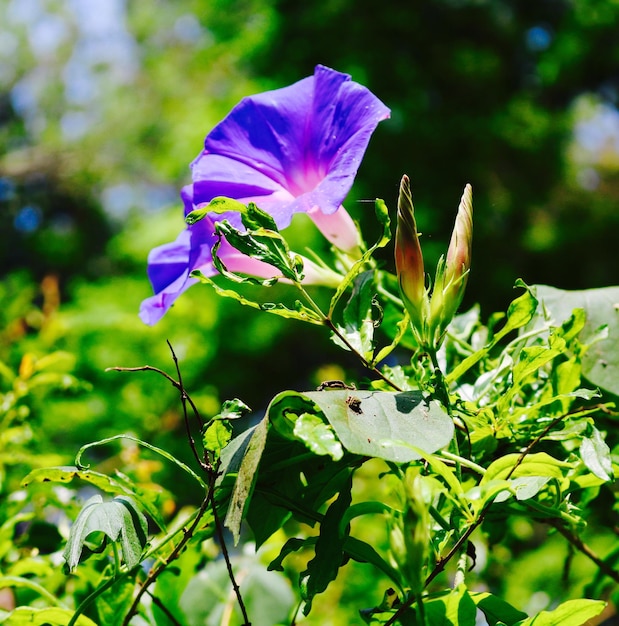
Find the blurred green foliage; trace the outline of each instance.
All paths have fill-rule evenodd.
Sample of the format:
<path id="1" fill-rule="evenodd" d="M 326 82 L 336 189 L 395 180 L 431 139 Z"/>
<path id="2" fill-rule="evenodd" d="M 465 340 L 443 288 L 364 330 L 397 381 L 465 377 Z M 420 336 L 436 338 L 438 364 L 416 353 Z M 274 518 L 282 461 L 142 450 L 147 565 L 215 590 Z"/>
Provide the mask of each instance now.
<path id="1" fill-rule="evenodd" d="M 155 328 L 145 328 L 137 318 L 139 302 L 150 294 L 145 272 L 147 252 L 154 246 L 172 240 L 183 227 L 178 191 L 188 180 L 188 164 L 201 148 L 203 137 L 243 95 L 286 85 L 312 73 L 317 62 L 351 74 L 392 108 L 392 118 L 375 133 L 347 207 L 368 232 L 374 228 L 368 201 L 381 196 L 393 211 L 401 173 L 411 176 L 417 218 L 427 255 L 437 257 L 445 248 L 455 212 L 454 202 L 466 182 L 473 183 L 475 196 L 475 254 L 466 303 L 481 302 L 486 312 L 506 306 L 515 278 L 571 289 L 619 284 L 615 237 L 619 231 L 618 82 L 617 74 L 619 5 L 611 0 L 542 0 L 538 2 L 451 0 L 393 1 L 379 8 L 368 0 L 191 0 L 136 2 L 107 1 L 96 12 L 89 2 L 0 0 L 0 358 L 3 395 L 18 385 L 25 395 L 15 398 L 10 426 L 3 433 L 2 496 L 15 491 L 28 468 L 67 462 L 84 441 L 132 431 L 190 461 L 177 392 L 154 374 L 106 372 L 107 367 L 149 364 L 174 373 L 167 339 L 179 358 L 186 386 L 205 415 L 215 415 L 222 400 L 238 396 L 259 412 L 283 388 L 310 389 L 326 378 L 343 378 L 356 367 L 352 360 L 336 365 L 335 349 L 319 331 L 257 314 L 216 298 L 206 287 L 193 287 Z M 511 549 L 491 555 L 491 567 L 508 600 L 522 607 L 522 571 L 531 571 L 530 557 L 557 571 L 563 566 L 564 547 L 546 540 L 537 527 L 521 519 L 511 532 Z M 168 468 L 145 462 L 131 450 L 120 450 L 113 463 L 146 481 L 176 486 L 177 506 L 193 501 L 192 486 Z M 338 584 L 328 591 L 334 616 L 339 603 L 374 589 L 374 581 L 363 581 L 363 565 L 347 589 Z M 303 220 L 289 238 L 321 245 Z M 52 377 L 41 387 L 31 384 L 51 367 Z M 52 508 L 55 496 L 48 494 L 33 503 Z M 392 265 L 389 248 L 382 262 Z M 544 585 L 532 578 L 532 590 Z"/>

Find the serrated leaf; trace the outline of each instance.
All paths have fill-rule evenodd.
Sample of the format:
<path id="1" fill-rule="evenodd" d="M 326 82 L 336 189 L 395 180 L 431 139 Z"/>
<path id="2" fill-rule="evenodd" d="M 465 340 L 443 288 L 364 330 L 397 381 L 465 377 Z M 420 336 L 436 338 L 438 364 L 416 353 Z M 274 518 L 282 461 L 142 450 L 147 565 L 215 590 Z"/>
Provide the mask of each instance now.
<path id="1" fill-rule="evenodd" d="M 587 620 L 594 618 L 602 612 L 606 606 L 606 602 L 595 600 L 582 599 L 578 600 L 571 600 L 563 603 L 555 609 L 551 611 L 542 611 L 537 615 L 518 622 L 513 626 L 583 626 Z"/>
<path id="2" fill-rule="evenodd" d="M 284 277 L 294 282 L 299 282 L 302 277 L 302 269 L 296 257 L 291 254 L 286 241 L 277 231 L 261 227 L 254 230 L 240 231 L 224 219 L 222 222 L 216 222 L 215 226 L 217 234 L 225 237 L 227 242 L 242 253 L 253 258 L 268 264 L 279 270 Z M 213 247 L 213 261 L 217 257 L 219 242 Z M 222 260 L 218 261 L 223 265 Z"/>
<path id="3" fill-rule="evenodd" d="M 593 428 L 593 435 L 589 438 L 583 438 L 580 448 L 580 455 L 587 468 L 596 476 L 604 481 L 609 482 L 613 479 L 613 472 L 610 451 L 599 430 Z"/>
<path id="4" fill-rule="evenodd" d="M 294 436 L 301 441 L 313 452 L 318 455 L 325 455 L 329 456 L 336 461 L 341 459 L 344 453 L 341 444 L 337 439 L 331 426 L 327 424 L 319 417 L 313 414 L 302 413 L 295 422 L 293 432 Z"/>
<path id="5" fill-rule="evenodd" d="M 99 495 L 95 495 L 84 505 L 71 529 L 69 538 L 63 556 L 70 571 L 74 570 L 78 564 L 86 541 L 91 533 L 101 532 L 114 542 L 120 541 L 124 561 L 130 569 L 139 563 L 142 552 L 147 540 L 148 525 L 146 519 L 130 497 L 118 496 L 110 502 L 103 502 L 103 498 Z"/>

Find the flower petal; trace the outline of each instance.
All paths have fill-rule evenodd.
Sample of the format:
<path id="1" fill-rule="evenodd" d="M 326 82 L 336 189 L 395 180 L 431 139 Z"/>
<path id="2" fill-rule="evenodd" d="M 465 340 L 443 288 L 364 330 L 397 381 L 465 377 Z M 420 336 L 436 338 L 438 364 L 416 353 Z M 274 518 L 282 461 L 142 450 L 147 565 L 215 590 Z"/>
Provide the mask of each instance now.
<path id="1" fill-rule="evenodd" d="M 389 109 L 366 88 L 352 81 L 351 76 L 317 65 L 314 75 L 287 87 L 245 98 L 206 137 L 204 149 L 191 164 L 193 184 L 181 190 L 186 214 L 218 196 L 227 196 L 246 204 L 252 202 L 271 215 L 280 229 L 289 225 L 294 212 L 307 212 L 328 239 L 343 249 L 353 249 L 358 243 L 356 230 L 350 216 L 340 207 L 352 184 L 372 133 L 380 121 L 389 117 Z M 149 256 L 148 274 L 156 294 L 142 303 L 140 315 L 145 323 L 153 324 L 160 319 L 179 295 L 197 281 L 188 276 L 195 268 L 210 276 L 217 273 L 212 263 L 211 250 L 216 240 L 213 221 L 227 219 L 238 229 L 242 226 L 239 214 L 231 213 L 206 218 L 189 227 L 172 243 L 155 248 Z M 223 241 L 218 254 L 231 271 L 241 271 L 264 277 L 271 275 L 270 267 L 253 259 L 245 258 Z"/>
<path id="2" fill-rule="evenodd" d="M 294 212 L 307 212 L 316 207 L 325 214 L 331 214 L 338 210 L 350 189 L 372 133 L 380 121 L 389 117 L 389 109 L 366 88 L 352 81 L 350 76 L 322 66 L 317 66 L 314 75 L 287 87 L 244 98 L 206 138 L 204 151 L 192 162 L 195 202 L 202 204 L 221 194 L 246 202 L 252 201 L 272 214 L 279 228 L 288 226 Z M 276 193 L 275 203 L 266 199 Z"/>

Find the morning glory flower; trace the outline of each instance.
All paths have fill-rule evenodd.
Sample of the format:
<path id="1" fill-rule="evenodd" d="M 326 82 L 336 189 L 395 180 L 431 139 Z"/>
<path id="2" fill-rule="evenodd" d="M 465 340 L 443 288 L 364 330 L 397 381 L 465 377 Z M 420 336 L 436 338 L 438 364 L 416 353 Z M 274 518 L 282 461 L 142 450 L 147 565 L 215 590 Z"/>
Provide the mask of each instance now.
<path id="1" fill-rule="evenodd" d="M 271 215 L 280 229 L 287 227 L 295 213 L 306 213 L 329 241 L 343 250 L 355 250 L 359 244 L 358 232 L 351 218 L 341 205 L 350 189 L 372 133 L 379 122 L 389 117 L 389 109 L 365 87 L 351 80 L 351 76 L 318 65 L 313 75 L 287 87 L 245 98 L 206 137 L 204 149 L 191 164 L 192 183 L 181 191 L 186 216 L 192 210 L 206 206 L 214 197 L 224 196 L 238 200 L 244 204 L 252 202 Z M 211 248 L 217 240 L 213 222 L 228 219 L 237 229 L 242 227 L 238 213 L 220 215 L 210 214 L 200 221 L 186 228 L 175 241 L 153 249 L 148 257 L 148 272 L 155 294 L 142 303 L 140 317 L 147 324 L 154 324 L 162 317 L 180 294 L 197 281 L 189 276 L 194 269 L 208 276 L 218 274 L 212 262 Z M 224 242 L 217 253 L 229 270 L 267 277 L 275 273 L 272 267 L 243 255 Z M 312 265 L 305 263 L 305 283 L 319 282 Z"/>

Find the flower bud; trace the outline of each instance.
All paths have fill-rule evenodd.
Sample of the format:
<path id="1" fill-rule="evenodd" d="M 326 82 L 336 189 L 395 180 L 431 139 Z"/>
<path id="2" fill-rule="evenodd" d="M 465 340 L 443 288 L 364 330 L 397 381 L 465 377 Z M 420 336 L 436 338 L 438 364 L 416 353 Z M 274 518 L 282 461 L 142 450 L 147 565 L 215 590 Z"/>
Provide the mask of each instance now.
<path id="1" fill-rule="evenodd" d="M 423 336 L 427 305 L 427 294 L 425 286 L 425 278 L 423 258 L 414 216 L 414 210 L 408 175 L 404 175 L 401 181 L 398 202 L 398 209 L 395 245 L 395 265 L 401 293 L 405 307 L 410 317 L 413 330 L 419 338 Z"/>
<path id="2" fill-rule="evenodd" d="M 461 199 L 446 259 L 441 257 L 437 269 L 435 282 L 430 303 L 430 310 L 428 326 L 434 345 L 438 346 L 447 327 L 455 315 L 463 297 L 470 269 L 472 252 L 472 186 L 467 184 Z"/>

